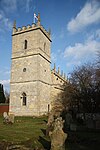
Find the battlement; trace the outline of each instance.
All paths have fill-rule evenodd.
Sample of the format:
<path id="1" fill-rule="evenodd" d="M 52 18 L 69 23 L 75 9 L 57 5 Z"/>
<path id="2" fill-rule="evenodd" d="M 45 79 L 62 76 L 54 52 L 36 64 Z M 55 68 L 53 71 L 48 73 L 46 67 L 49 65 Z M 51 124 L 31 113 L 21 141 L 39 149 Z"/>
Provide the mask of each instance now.
<path id="1" fill-rule="evenodd" d="M 13 31 L 12 36 L 26 32 L 31 32 L 29 31 L 40 29 L 47 38 L 51 41 L 50 35 L 51 36 L 50 30 L 48 31 L 40 24 L 40 20 L 39 18 L 36 24 L 34 23 L 31 24 L 33 25 L 30 25 L 19 27 L 17 29 L 16 25 L 16 21 L 14 21 L 13 27 Z M 40 16 L 39 15 L 39 17 L 40 17 Z"/>
<path id="2" fill-rule="evenodd" d="M 67 81 L 66 74 L 62 72 L 64 71 L 59 72 L 61 71 L 60 70 L 59 66 L 57 71 L 56 68 L 55 64 L 54 63 L 54 67 L 51 71 L 52 73 L 58 77 L 65 82 Z"/>

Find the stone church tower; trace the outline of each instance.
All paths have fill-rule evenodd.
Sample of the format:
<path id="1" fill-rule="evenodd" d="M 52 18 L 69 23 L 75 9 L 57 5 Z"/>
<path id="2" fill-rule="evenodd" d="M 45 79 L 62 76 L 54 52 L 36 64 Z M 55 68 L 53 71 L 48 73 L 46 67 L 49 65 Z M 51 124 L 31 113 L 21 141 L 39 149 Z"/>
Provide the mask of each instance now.
<path id="1" fill-rule="evenodd" d="M 12 41 L 12 61 L 11 70 L 10 91 L 10 100 L 9 113 L 12 113 L 17 116 L 39 116 L 47 113 L 52 109 L 53 105 L 53 104 L 59 93 L 63 92 L 63 86 L 66 81 L 65 74 L 63 76 L 63 72 L 62 71 L 60 75 L 60 71 L 59 67 L 57 72 L 56 70 L 56 66 L 51 70 L 50 64 L 51 66 L 50 56 L 51 54 L 50 49 L 51 41 L 50 36 L 50 32 L 51 31 L 47 32 L 40 23 L 40 15 L 38 15 L 38 20 L 36 24 L 32 24 L 32 26 L 28 25 L 29 26 L 23 26 L 22 28 L 18 28 L 16 27 L 16 23 L 15 21 L 13 26 Z"/>
<path id="2" fill-rule="evenodd" d="M 16 28 L 16 21 L 13 26 L 12 43 L 12 60 L 11 71 L 10 92 L 10 103 L 9 112 L 14 114 L 18 116 L 23 116 L 21 115 L 28 116 L 37 116 L 42 115 L 48 112 L 50 108 L 50 102 L 51 82 L 50 55 L 50 44 L 51 46 L 50 32 L 47 32 L 40 23 L 40 15 L 38 15 L 38 21 L 36 24 L 32 24 L 32 26 L 28 25 L 27 28 L 25 25 L 21 28 Z"/>

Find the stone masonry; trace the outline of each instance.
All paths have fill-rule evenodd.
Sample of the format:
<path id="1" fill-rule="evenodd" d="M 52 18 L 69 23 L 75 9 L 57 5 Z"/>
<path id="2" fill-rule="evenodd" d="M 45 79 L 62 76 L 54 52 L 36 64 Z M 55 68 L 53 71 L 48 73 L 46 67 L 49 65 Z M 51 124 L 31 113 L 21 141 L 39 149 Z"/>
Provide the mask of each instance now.
<path id="1" fill-rule="evenodd" d="M 57 72 L 55 67 L 55 65 L 53 70 L 52 71 L 50 66 L 51 64 L 50 56 L 51 58 L 50 45 L 51 45 L 50 32 L 47 32 L 40 23 L 40 15 L 38 15 L 38 21 L 36 24 L 32 24 L 32 26 L 28 25 L 29 26 L 23 26 L 22 28 L 18 28 L 16 27 L 16 23 L 15 21 L 13 26 L 12 41 L 12 60 L 11 71 L 10 92 L 10 100 L 9 113 L 14 113 L 14 115 L 19 116 L 39 116 L 47 113 L 52 107 L 52 102 L 57 94 L 57 93 L 61 92 L 63 83 L 67 81 L 66 80 L 60 73 L 59 68 Z"/>

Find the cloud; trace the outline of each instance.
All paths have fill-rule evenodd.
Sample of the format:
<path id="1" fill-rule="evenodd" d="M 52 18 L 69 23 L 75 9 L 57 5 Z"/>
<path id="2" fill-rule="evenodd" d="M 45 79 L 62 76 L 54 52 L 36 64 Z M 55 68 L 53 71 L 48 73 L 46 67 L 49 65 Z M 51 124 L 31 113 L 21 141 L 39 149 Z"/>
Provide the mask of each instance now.
<path id="1" fill-rule="evenodd" d="M 3 17 L 0 13 L 0 21 Z"/>
<path id="2" fill-rule="evenodd" d="M 0 32 L 4 32 L 12 29 L 12 22 L 10 18 L 7 16 L 11 16 L 8 14 L 13 12 L 17 9 L 17 5 L 16 1 L 18 0 L 0 0 Z"/>
<path id="3" fill-rule="evenodd" d="M 31 3 L 32 5 L 32 0 L 26 0 L 26 12 L 29 12 L 30 8 L 32 6 Z"/>
<path id="4" fill-rule="evenodd" d="M 0 5 L 3 11 L 7 13 L 15 11 L 17 8 L 17 0 L 1 0 L 0 3 Z"/>
<path id="5" fill-rule="evenodd" d="M 90 1 L 92 2 L 87 2 L 85 5 L 77 15 L 75 18 L 71 19 L 71 20 L 67 25 L 67 30 L 72 33 L 78 32 L 82 30 L 84 28 L 92 24 L 98 23 L 100 20 L 100 2 L 98 1 Z"/>
<path id="6" fill-rule="evenodd" d="M 81 65 L 81 62 L 76 60 L 77 61 L 73 60 L 70 62 L 69 61 L 66 65 L 68 69 L 69 68 L 72 66 L 74 67 L 74 66 L 79 66 Z M 73 63 L 75 65 L 73 66 Z"/>
<path id="7" fill-rule="evenodd" d="M 5 91 L 9 91 L 10 89 L 10 80 L 9 79 L 7 80 L 0 80 L 0 83 L 3 84 L 4 89 Z"/>
<path id="8" fill-rule="evenodd" d="M 19 7 L 23 9 L 24 9 L 24 12 L 26 9 L 26 12 L 30 12 L 28 11 L 33 7 L 32 3 L 33 4 L 32 2 L 34 1 L 30 0 L 20 1 L 16 0 L 0 0 L 0 32 L 4 32 L 6 30 L 11 30 L 12 28 L 13 23 L 12 23 L 11 19 L 7 16 L 10 16 L 11 13 L 15 13 L 16 9 L 17 11 Z"/>
<path id="9" fill-rule="evenodd" d="M 0 8 L 6 13 L 10 13 L 14 12 L 19 9 L 19 7 L 22 9 L 26 10 L 26 13 L 27 11 L 28 13 L 33 6 L 33 2 L 35 1 L 31 0 L 0 0 Z M 35 5 L 34 8 L 32 9 L 35 9 Z"/>
<path id="10" fill-rule="evenodd" d="M 100 39 L 100 30 L 99 28 L 96 32 L 96 38 L 99 39 Z"/>
<path id="11" fill-rule="evenodd" d="M 74 55 L 75 60 L 76 59 L 80 59 L 79 58 L 81 59 L 84 55 L 86 57 L 88 55 L 92 54 L 100 49 L 100 43 L 94 40 L 90 40 L 92 41 L 87 41 L 84 43 L 75 43 L 75 45 L 74 46 L 70 46 L 66 48 L 65 53 L 65 57 L 67 57 L 73 55 Z"/>
<path id="12" fill-rule="evenodd" d="M 51 54 L 51 62 L 54 63 L 55 63 L 57 59 L 57 55 L 53 52 Z"/>
<path id="13" fill-rule="evenodd" d="M 0 80 L 0 83 L 4 85 L 4 86 L 8 86 L 10 84 L 10 80 L 9 79 L 7 80 Z"/>
<path id="14" fill-rule="evenodd" d="M 8 18 L 7 18 L 3 12 L 4 11 L 0 11 L 0 24 L 1 30 L 0 31 L 3 31 L 4 27 L 6 30 L 11 30 L 12 28 L 12 21 Z"/>
<path id="15" fill-rule="evenodd" d="M 64 52 L 64 59 L 65 57 L 68 63 L 67 62 L 67 66 L 70 66 L 70 68 L 73 64 L 73 66 L 78 65 L 82 65 L 80 64 L 85 63 L 93 60 L 96 56 L 97 51 L 100 51 L 100 42 L 97 40 L 96 40 L 95 36 L 96 38 L 97 31 L 99 31 L 98 29 L 95 33 L 95 34 L 89 36 L 87 40 L 83 43 L 75 43 L 74 46 L 70 46 L 66 47 L 65 51 Z M 98 40 L 98 37 L 97 38 Z"/>
<path id="16" fill-rule="evenodd" d="M 56 38 L 56 35 L 54 34 L 55 33 L 51 34 L 51 39 L 53 42 Z"/>
<path id="17" fill-rule="evenodd" d="M 10 69 L 8 68 L 2 68 L 4 69 L 0 70 L 0 73 L 1 77 L 5 77 L 4 78 L 8 76 L 9 78 L 10 76 Z"/>
<path id="18" fill-rule="evenodd" d="M 5 71 L 5 75 L 10 75 L 10 69 L 9 71 Z"/>

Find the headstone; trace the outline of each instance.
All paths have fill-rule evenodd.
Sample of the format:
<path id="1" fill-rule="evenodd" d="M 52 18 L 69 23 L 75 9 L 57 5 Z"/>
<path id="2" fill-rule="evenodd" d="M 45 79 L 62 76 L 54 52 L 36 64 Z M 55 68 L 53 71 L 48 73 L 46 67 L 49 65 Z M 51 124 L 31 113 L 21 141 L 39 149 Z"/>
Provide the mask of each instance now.
<path id="1" fill-rule="evenodd" d="M 53 123 L 54 119 L 54 117 L 53 112 L 50 112 L 48 117 L 48 121 L 47 125 L 49 126 Z"/>
<path id="2" fill-rule="evenodd" d="M 9 114 L 9 121 L 12 123 L 14 123 L 14 116 L 15 118 L 14 114 Z"/>
<path id="3" fill-rule="evenodd" d="M 49 131 L 50 133 L 53 129 L 54 116 L 52 112 L 50 112 L 48 118 L 48 120 L 46 132 L 47 137 L 49 135 Z"/>
<path id="4" fill-rule="evenodd" d="M 3 123 L 8 124 L 9 120 L 9 117 L 6 111 L 5 113 L 4 111 L 3 116 Z"/>
<path id="5" fill-rule="evenodd" d="M 8 116 L 7 112 L 4 112 L 3 115 L 4 118 L 7 118 Z"/>
<path id="6" fill-rule="evenodd" d="M 51 145 L 51 150 L 65 150 L 65 141 L 67 137 L 67 134 L 63 132 L 63 129 L 62 131 L 64 120 L 63 122 L 61 117 L 60 117 L 56 119 L 55 118 L 54 124 L 54 128 L 52 132 L 50 133 Z"/>
<path id="7" fill-rule="evenodd" d="M 14 114 L 12 114 L 8 115 L 7 112 L 4 112 L 3 115 L 3 123 L 8 124 L 13 124 L 14 122 Z"/>

